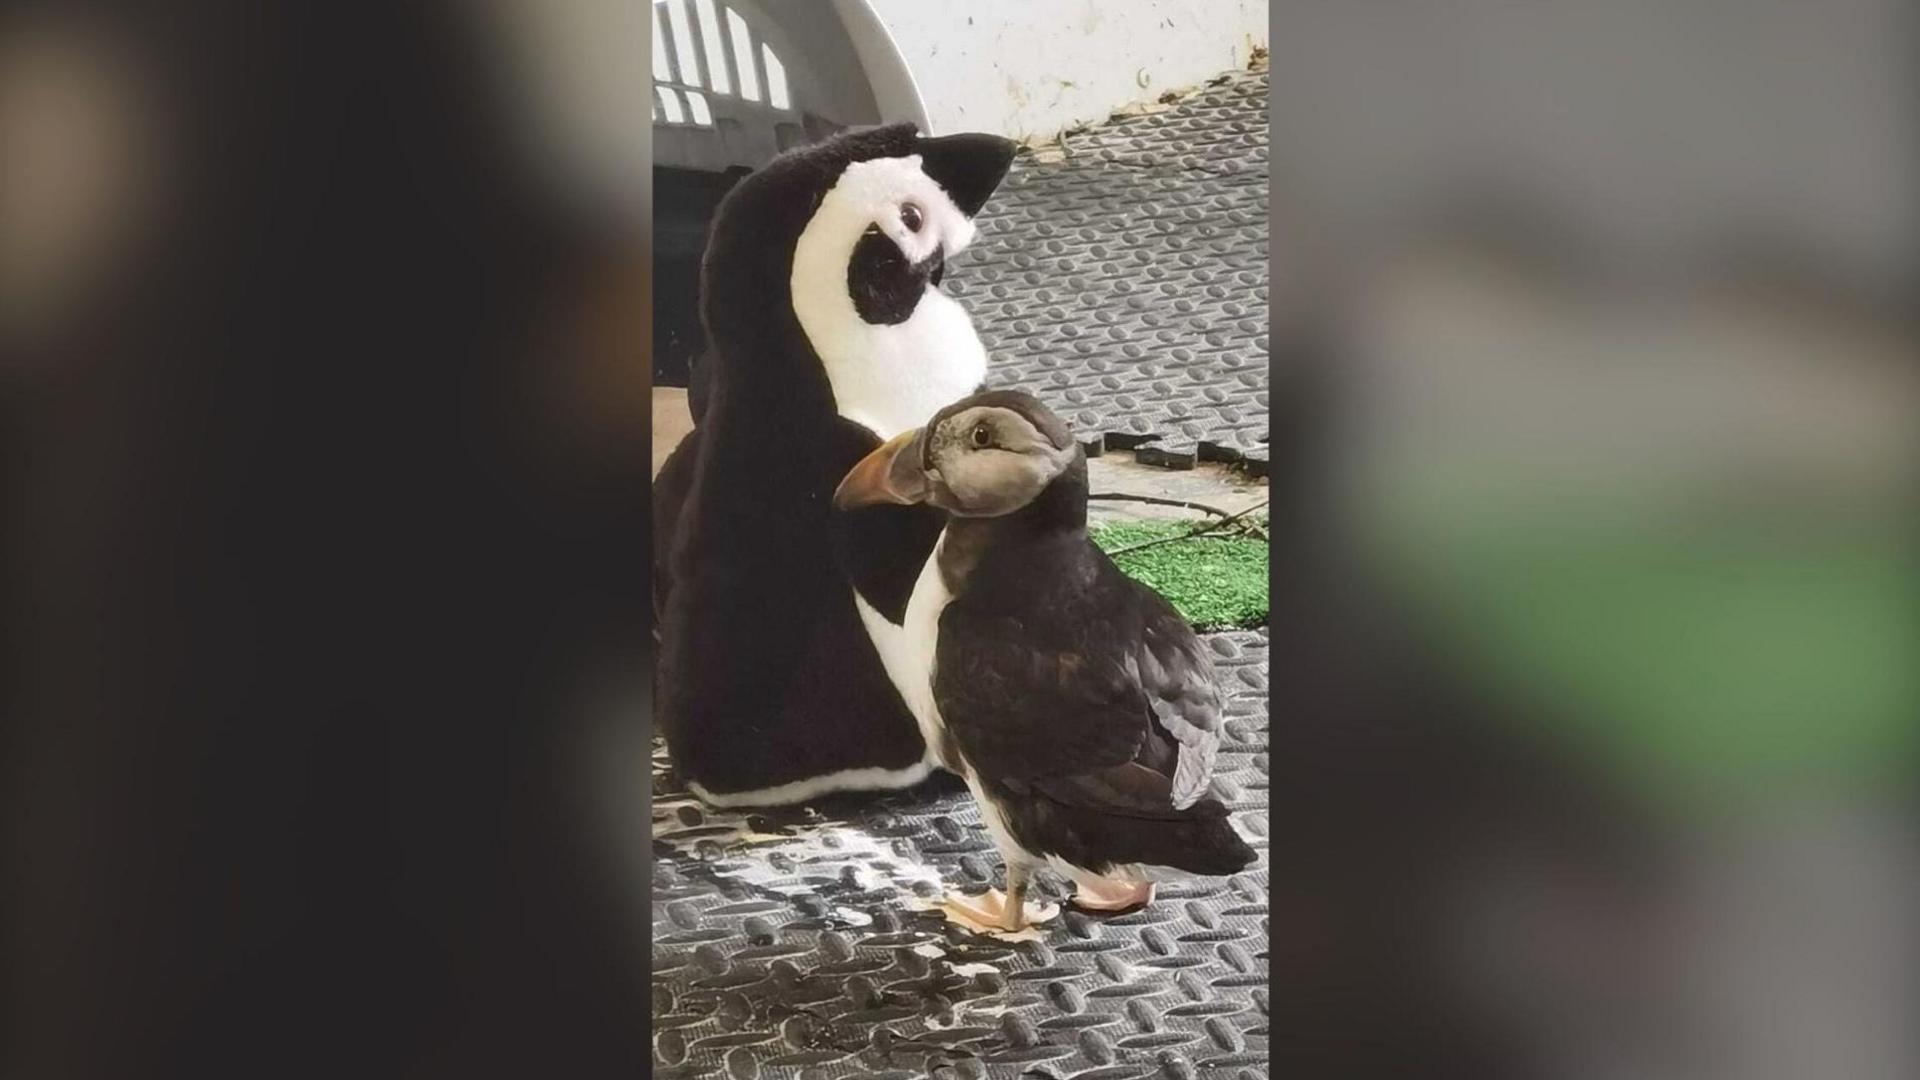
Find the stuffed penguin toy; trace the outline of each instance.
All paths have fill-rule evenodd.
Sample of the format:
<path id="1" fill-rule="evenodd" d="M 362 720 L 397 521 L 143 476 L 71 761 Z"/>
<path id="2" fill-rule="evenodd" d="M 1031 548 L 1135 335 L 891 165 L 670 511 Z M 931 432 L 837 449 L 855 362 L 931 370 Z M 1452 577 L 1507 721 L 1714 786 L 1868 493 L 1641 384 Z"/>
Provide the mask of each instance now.
<path id="1" fill-rule="evenodd" d="M 827 792 L 905 787 L 926 778 L 936 762 L 884 667 L 869 627 L 897 635 L 906 600 L 940 530 L 939 514 L 923 507 L 885 506 L 847 517 L 831 514 L 831 496 L 846 471 L 871 450 L 984 383 L 987 358 L 965 310 L 938 288 L 946 260 L 974 240 L 974 217 L 1012 164 L 1013 143 L 990 135 L 920 136 L 910 124 L 853 131 L 786 153 L 738 182 L 718 207 L 702 269 L 701 313 L 708 340 L 695 430 L 668 460 L 654 486 L 656 627 L 655 712 L 675 770 L 697 796 L 715 805 L 768 805 L 801 801 Z"/>

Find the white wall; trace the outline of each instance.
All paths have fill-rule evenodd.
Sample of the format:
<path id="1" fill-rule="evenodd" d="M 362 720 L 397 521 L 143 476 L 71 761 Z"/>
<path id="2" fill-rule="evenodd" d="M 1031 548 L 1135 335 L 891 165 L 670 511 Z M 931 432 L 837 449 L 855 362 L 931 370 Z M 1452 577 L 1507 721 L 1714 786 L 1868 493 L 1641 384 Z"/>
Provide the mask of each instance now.
<path id="1" fill-rule="evenodd" d="M 1167 91 L 1188 88 L 1222 72 L 1245 68 L 1254 45 L 1267 46 L 1268 0 L 868 0 L 891 33 L 915 79 L 934 132 L 989 131 L 1017 138 L 1045 139 L 1081 123 L 1102 120 L 1120 106 L 1152 100 Z"/>

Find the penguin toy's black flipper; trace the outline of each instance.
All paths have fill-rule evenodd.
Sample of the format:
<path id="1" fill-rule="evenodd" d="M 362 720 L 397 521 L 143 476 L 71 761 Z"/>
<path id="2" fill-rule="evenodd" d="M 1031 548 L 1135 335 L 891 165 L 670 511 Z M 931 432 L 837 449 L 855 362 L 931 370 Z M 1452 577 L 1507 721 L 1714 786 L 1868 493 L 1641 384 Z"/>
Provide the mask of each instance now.
<path id="1" fill-rule="evenodd" d="M 654 633 L 658 638 L 672 589 L 672 553 L 678 537 L 680 520 L 692 484 L 694 467 L 697 457 L 700 432 L 696 426 L 670 454 L 653 480 L 651 493 L 652 529 L 651 589 L 653 601 Z"/>
<path id="2" fill-rule="evenodd" d="M 706 410 L 711 394 L 712 383 L 711 364 L 703 353 L 695 356 L 689 366 L 689 378 L 687 399 L 689 412 L 697 428 Z"/>

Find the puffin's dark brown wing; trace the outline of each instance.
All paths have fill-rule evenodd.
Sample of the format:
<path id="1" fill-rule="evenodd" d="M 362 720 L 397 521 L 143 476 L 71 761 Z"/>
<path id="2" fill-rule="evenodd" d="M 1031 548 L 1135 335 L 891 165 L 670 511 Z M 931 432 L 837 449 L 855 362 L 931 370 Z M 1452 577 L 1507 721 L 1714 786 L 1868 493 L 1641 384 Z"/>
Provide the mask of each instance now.
<path id="1" fill-rule="evenodd" d="M 1133 672 L 1159 726 L 1179 744 L 1170 795 L 1176 807 L 1191 806 L 1207 792 L 1221 731 L 1222 709 L 1213 666 L 1206 650 L 1186 621 L 1155 592 L 1129 582 L 1139 593 L 1146 615 L 1140 641 L 1132 653 Z"/>
<path id="2" fill-rule="evenodd" d="M 1006 786 L 1017 794 L 1039 794 L 1064 805 L 1120 817 L 1167 820 L 1184 820 L 1226 816 L 1225 806 L 1211 799 L 1188 807 L 1176 806 L 1173 799 L 1171 778 L 1165 773 L 1139 762 L 1129 762 L 1122 765 L 1077 774 L 1045 777 L 1011 783 Z"/>
<path id="3" fill-rule="evenodd" d="M 1106 627 L 1065 627 L 1053 620 L 971 616 L 957 603 L 941 619 L 934 688 L 942 718 L 972 768 L 1003 783 L 1071 775 L 1131 764 L 1147 735 L 1149 709 L 1126 651 L 1114 645 Z"/>

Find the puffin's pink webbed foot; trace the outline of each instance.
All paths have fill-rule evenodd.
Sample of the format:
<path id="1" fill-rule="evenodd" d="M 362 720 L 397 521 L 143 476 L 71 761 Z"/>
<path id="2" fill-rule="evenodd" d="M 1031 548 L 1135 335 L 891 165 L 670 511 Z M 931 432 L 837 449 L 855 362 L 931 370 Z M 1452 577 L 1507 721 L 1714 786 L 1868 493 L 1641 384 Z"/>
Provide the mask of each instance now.
<path id="1" fill-rule="evenodd" d="M 1122 911 L 1144 906 L 1152 901 L 1155 891 L 1155 882 L 1131 882 L 1096 879 L 1077 881 L 1074 903 L 1083 909 L 1098 911 Z"/>
<path id="2" fill-rule="evenodd" d="M 946 899 L 948 905 L 969 918 L 986 925 L 994 925 L 1000 922 L 1006 908 L 1004 895 L 997 890 L 990 890 L 978 896 L 969 896 L 958 893 L 949 893 Z"/>
<path id="3" fill-rule="evenodd" d="M 981 925 L 1016 931 L 1025 925 L 1024 915 L 1006 895 L 997 889 L 991 889 L 979 896 L 966 896 L 955 893 L 947 896 L 948 905 Z"/>

